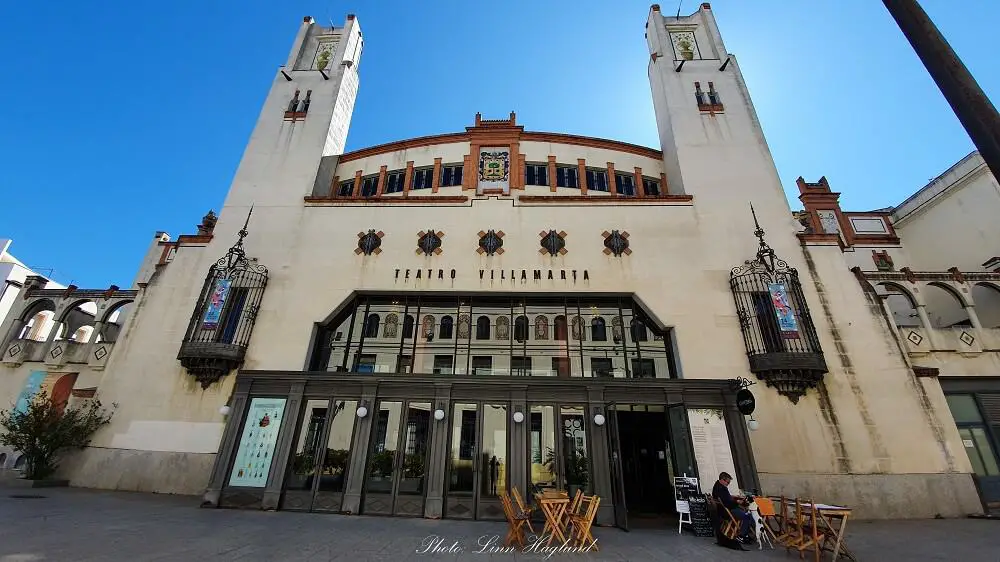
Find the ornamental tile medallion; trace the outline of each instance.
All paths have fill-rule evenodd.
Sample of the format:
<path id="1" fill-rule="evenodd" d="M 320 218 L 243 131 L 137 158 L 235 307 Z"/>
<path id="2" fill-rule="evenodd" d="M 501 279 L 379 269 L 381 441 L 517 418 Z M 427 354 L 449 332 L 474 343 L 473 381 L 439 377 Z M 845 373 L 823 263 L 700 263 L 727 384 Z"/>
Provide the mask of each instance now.
<path id="1" fill-rule="evenodd" d="M 563 231 L 557 232 L 553 230 L 539 232 L 541 248 L 538 253 L 544 254 L 548 254 L 552 256 L 563 255 L 567 253 L 565 246 L 565 238 L 568 234 Z"/>
<path id="2" fill-rule="evenodd" d="M 669 34 L 675 55 L 675 60 L 692 60 L 701 58 L 696 38 L 693 31 L 685 30 L 671 30 Z"/>
<path id="3" fill-rule="evenodd" d="M 360 255 L 378 255 L 381 251 L 381 240 L 384 236 L 384 232 L 380 231 L 376 232 L 374 229 L 370 229 L 366 232 L 358 232 L 358 246 L 355 250 L 355 254 Z"/>
<path id="4" fill-rule="evenodd" d="M 333 41 L 327 41 L 323 42 L 320 42 L 315 53 L 312 66 L 312 70 L 326 70 L 329 66 L 336 52 L 337 42 Z"/>
<path id="5" fill-rule="evenodd" d="M 441 245 L 444 232 L 430 230 L 428 231 L 422 231 L 418 232 L 418 240 L 416 253 L 428 256 L 433 255 L 438 255 L 442 253 Z"/>
<path id="6" fill-rule="evenodd" d="M 623 255 L 630 255 L 632 252 L 629 246 L 629 233 L 613 229 L 610 233 L 606 231 L 602 233 L 605 249 L 602 251 L 607 255 L 613 255 L 620 258 Z"/>
<path id="7" fill-rule="evenodd" d="M 504 253 L 503 244 L 504 231 L 489 230 L 485 232 L 481 231 L 478 233 L 479 239 L 479 246 L 476 251 L 481 255 L 485 254 L 486 256 L 501 255 Z"/>
<path id="8" fill-rule="evenodd" d="M 101 360 L 108 354 L 107 350 L 104 346 L 100 346 L 95 350 L 94 355 L 97 360 Z"/>
<path id="9" fill-rule="evenodd" d="M 906 338 L 915 345 L 919 346 L 924 338 L 914 331 L 910 331 Z"/>

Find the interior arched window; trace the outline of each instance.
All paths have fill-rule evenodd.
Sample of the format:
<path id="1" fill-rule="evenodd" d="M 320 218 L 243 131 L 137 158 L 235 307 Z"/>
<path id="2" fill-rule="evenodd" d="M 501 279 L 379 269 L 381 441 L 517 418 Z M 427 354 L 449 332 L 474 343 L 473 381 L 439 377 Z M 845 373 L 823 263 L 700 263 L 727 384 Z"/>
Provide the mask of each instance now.
<path id="1" fill-rule="evenodd" d="M 454 322 L 452 316 L 444 316 L 442 318 L 439 330 L 439 339 L 453 339 L 453 328 Z"/>
<path id="2" fill-rule="evenodd" d="M 371 314 L 366 318 L 363 334 L 365 338 L 377 338 L 379 329 L 380 319 L 379 314 Z"/>
<path id="3" fill-rule="evenodd" d="M 606 324 L 605 320 L 601 317 L 596 317 L 591 321 L 592 341 L 607 341 Z"/>
<path id="4" fill-rule="evenodd" d="M 554 321 L 555 327 L 555 339 L 564 341 L 568 339 L 567 336 L 567 325 L 566 316 L 560 315 L 555 317 Z"/>
<path id="5" fill-rule="evenodd" d="M 403 330 L 403 338 L 413 338 L 415 318 L 411 315 L 407 314 L 404 319 Z"/>
<path id="6" fill-rule="evenodd" d="M 486 316 L 479 316 L 476 323 L 476 339 L 490 339 L 490 319 Z"/>
<path id="7" fill-rule="evenodd" d="M 630 326 L 633 342 L 646 342 L 648 338 L 647 330 L 643 322 L 638 319 L 633 319 Z"/>
<path id="8" fill-rule="evenodd" d="M 528 337 L 528 321 L 527 317 L 522 315 L 517 317 L 515 320 L 514 329 L 514 337 L 517 342 L 525 342 Z"/>

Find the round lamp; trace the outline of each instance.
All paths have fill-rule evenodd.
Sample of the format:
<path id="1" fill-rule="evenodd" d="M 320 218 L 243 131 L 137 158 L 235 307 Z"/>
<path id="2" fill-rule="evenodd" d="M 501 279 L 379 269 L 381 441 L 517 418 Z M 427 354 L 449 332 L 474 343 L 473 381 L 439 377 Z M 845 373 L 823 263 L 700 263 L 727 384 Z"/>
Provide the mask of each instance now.
<path id="1" fill-rule="evenodd" d="M 357 417 L 362 418 L 366 417 L 367 413 L 368 415 L 368 411 L 365 406 L 361 406 L 357 409 L 356 413 Z"/>
<path id="2" fill-rule="evenodd" d="M 752 431 L 756 431 L 759 427 L 759 421 L 751 417 L 748 421 L 747 424 L 748 428 Z"/>
<path id="3" fill-rule="evenodd" d="M 444 419 L 445 417 L 445 412 L 441 409 L 436 409 L 434 413 L 434 418 L 439 421 Z"/>
<path id="4" fill-rule="evenodd" d="M 518 411 L 513 413 L 513 420 L 517 423 L 522 423 L 524 420 L 524 415 L 522 412 Z"/>
<path id="5" fill-rule="evenodd" d="M 223 416 L 227 416 L 230 414 L 231 410 L 230 406 L 226 405 L 223 405 L 223 406 L 219 408 L 219 413 Z"/>
<path id="6" fill-rule="evenodd" d="M 594 423 L 599 426 L 603 426 L 606 420 L 604 415 L 599 413 L 594 416 Z"/>

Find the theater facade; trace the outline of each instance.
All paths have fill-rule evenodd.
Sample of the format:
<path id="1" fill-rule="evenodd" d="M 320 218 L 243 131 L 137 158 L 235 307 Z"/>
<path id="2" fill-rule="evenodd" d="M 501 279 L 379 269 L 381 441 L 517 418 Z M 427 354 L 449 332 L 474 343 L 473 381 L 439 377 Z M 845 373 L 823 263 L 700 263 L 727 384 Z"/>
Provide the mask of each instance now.
<path id="1" fill-rule="evenodd" d="M 274 81 L 222 210 L 205 217 L 196 234 L 172 240 L 158 232 L 131 291 L 109 290 L 106 307 L 128 305 L 118 341 L 74 342 L 55 330 L 43 342 L 25 340 L 36 311 L 52 308 L 57 319 L 85 298 L 100 302 L 104 295 L 26 289 L 21 310 L 5 323 L 4 391 L 17 397 L 26 376 L 35 371 L 78 374 L 72 396 L 119 403 L 114 422 L 63 467 L 75 485 L 202 495 L 205 506 L 473 519 L 503 519 L 498 493 L 552 487 L 602 495 L 600 522 L 627 527 L 630 518 L 669 515 L 673 510 L 672 476 L 696 475 L 707 492 L 723 469 L 737 476 L 734 487 L 850 504 L 862 518 L 960 515 L 981 510 L 968 460 L 940 388 L 918 378 L 885 322 L 881 302 L 863 290 L 833 238 L 807 234 L 791 213 L 735 57 L 727 52 L 708 3 L 687 17 L 666 17 L 653 5 L 646 24 L 650 83 L 661 147 L 650 148 L 613 140 L 528 129 L 513 114 L 492 120 L 476 114 L 464 129 L 345 152 L 344 147 L 359 82 L 363 38 L 357 17 L 329 29 L 306 17 Z M 742 388 L 755 397 L 753 413 L 736 401 Z"/>

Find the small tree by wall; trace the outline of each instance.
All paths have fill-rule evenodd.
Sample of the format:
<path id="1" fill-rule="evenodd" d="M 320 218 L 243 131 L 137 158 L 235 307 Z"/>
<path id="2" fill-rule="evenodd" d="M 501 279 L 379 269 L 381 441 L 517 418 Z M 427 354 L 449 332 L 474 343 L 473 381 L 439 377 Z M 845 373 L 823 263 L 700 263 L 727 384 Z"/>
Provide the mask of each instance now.
<path id="1" fill-rule="evenodd" d="M 100 428 L 109 423 L 117 405 L 113 405 L 111 413 L 105 410 L 99 400 L 95 399 L 77 407 L 66 408 L 65 402 L 54 402 L 44 390 L 40 390 L 29 402 L 24 412 L 14 409 L 0 411 L 0 444 L 11 447 L 25 455 L 25 479 L 38 480 L 49 478 L 58 468 L 58 458 L 61 452 L 73 448 L 83 449 L 89 443 L 92 435 Z"/>

